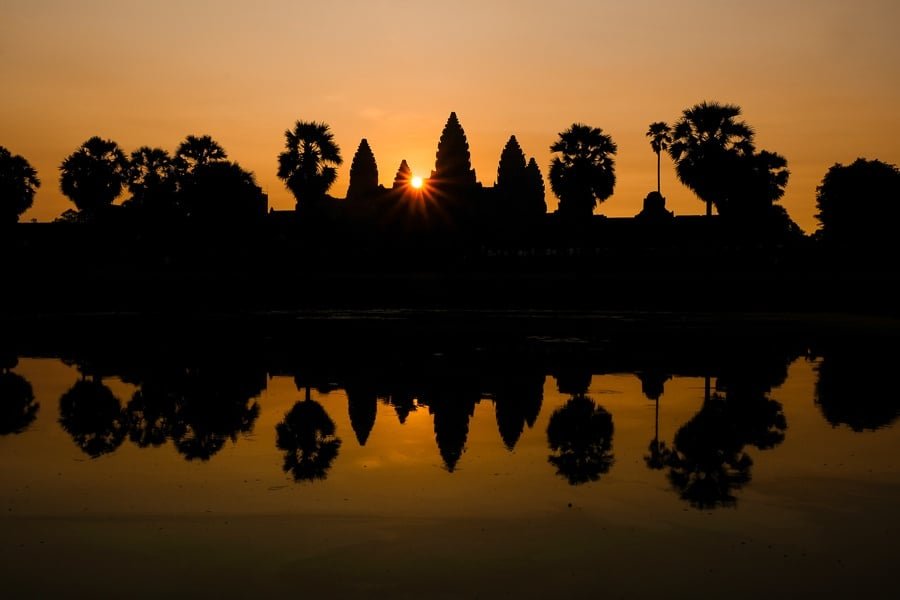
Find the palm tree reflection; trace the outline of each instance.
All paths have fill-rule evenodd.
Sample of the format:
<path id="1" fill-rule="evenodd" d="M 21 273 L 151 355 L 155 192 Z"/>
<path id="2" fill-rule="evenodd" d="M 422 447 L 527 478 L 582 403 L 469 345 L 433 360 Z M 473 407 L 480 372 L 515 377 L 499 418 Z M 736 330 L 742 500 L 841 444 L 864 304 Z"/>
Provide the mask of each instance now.
<path id="1" fill-rule="evenodd" d="M 613 423 L 611 414 L 586 395 L 580 394 L 573 397 L 562 407 L 558 409 L 551 415 L 547 431 L 549 447 L 555 453 L 548 457 L 548 461 L 556 467 L 558 475 L 562 476 L 573 486 L 597 480 L 611 468 L 614 462 L 614 456 L 612 452 Z"/>
<path id="2" fill-rule="evenodd" d="M 335 425 L 322 405 L 310 398 L 310 391 L 307 387 L 305 400 L 296 403 L 285 416 L 283 421 L 276 426 L 276 447 L 285 452 L 283 468 L 284 472 L 290 473 L 296 482 L 320 480 L 326 479 L 328 471 L 339 452 L 341 440 L 335 436 Z"/>

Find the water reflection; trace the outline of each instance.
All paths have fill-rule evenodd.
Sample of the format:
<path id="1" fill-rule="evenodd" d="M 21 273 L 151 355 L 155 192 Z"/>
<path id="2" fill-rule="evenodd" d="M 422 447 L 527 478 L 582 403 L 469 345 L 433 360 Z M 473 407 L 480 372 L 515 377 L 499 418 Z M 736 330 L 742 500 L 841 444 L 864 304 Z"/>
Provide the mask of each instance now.
<path id="1" fill-rule="evenodd" d="M 296 403 L 276 427 L 277 438 L 276 443 L 278 449 L 284 452 L 283 471 L 292 475 L 296 482 L 320 480 L 324 480 L 333 462 L 337 458 L 342 441 L 335 436 L 336 426 L 322 405 L 310 398 L 310 388 L 306 387 L 306 399 Z"/>
<path id="2" fill-rule="evenodd" d="M 82 373 L 114 373 L 138 388 L 124 407 L 97 375 L 86 375 L 60 398 L 60 423 L 84 452 L 93 457 L 109 453 L 118 448 L 126 438 L 139 447 L 158 447 L 171 440 L 177 450 L 185 459 L 207 461 L 222 449 L 226 441 L 236 442 L 239 435 L 250 433 L 261 409 L 255 400 L 266 388 L 265 373 L 240 363 L 211 363 L 187 366 L 136 363 L 123 368 L 93 359 L 74 362 Z"/>
<path id="3" fill-rule="evenodd" d="M 11 371 L 16 365 L 18 361 L 14 358 L 5 358 L 0 365 L 0 435 L 19 434 L 26 430 L 35 419 L 39 408 L 39 403 L 36 402 L 31 385 L 25 378 Z"/>
<path id="4" fill-rule="evenodd" d="M 552 452 L 548 460 L 556 469 L 557 474 L 565 478 L 572 486 L 598 480 L 600 476 L 608 472 L 614 463 L 614 457 L 612 453 L 613 422 L 611 414 L 585 395 L 580 394 L 572 397 L 562 408 L 556 410 L 551 416 L 547 431 L 548 444 Z"/>
<path id="5" fill-rule="evenodd" d="M 658 340 L 610 338 L 600 342 L 540 343 L 529 346 L 447 343 L 447 352 L 397 342 L 381 348 L 347 341 L 297 346 L 294 339 L 242 338 L 222 347 L 205 343 L 177 350 L 152 346 L 134 351 L 61 353 L 64 361 L 77 366 L 81 377 L 59 398 L 59 423 L 82 452 L 93 458 L 113 453 L 127 440 L 141 449 L 169 443 L 185 460 L 209 461 L 228 443 L 253 432 L 261 412 L 260 399 L 271 377 L 292 376 L 304 399 L 293 404 L 274 429 L 284 472 L 298 482 L 326 480 L 346 438 L 358 448 L 378 446 L 373 435 L 379 415 L 405 427 L 412 414 L 433 431 L 433 455 L 451 475 L 464 466 L 476 415 L 492 414 L 501 447 L 511 454 L 531 435 L 541 438 L 542 468 L 574 486 L 598 481 L 616 468 L 617 459 L 637 463 L 648 476 L 661 478 L 681 500 L 698 509 L 737 506 L 738 492 L 752 481 L 756 452 L 774 449 L 784 441 L 789 428 L 782 401 L 771 396 L 787 379 L 788 366 L 802 356 L 818 360 L 815 402 L 829 423 L 863 431 L 888 426 L 897 419 L 897 403 L 887 380 L 895 357 L 870 345 L 760 336 L 734 342 L 723 335 L 711 341 L 672 336 Z M 616 403 L 600 402 L 591 387 L 596 377 L 623 373 L 636 378 L 633 398 L 654 402 L 652 430 L 649 415 L 636 456 L 619 439 L 613 452 L 614 422 L 621 424 Z M 11 371 L 16 362 L 5 359 L 0 377 L 0 434 L 21 433 L 35 420 L 39 407 L 28 380 Z M 687 378 L 704 384 L 692 395 L 698 409 L 671 411 L 670 387 Z M 554 395 L 546 418 L 546 436 L 531 431 L 541 419 L 547 374 L 553 376 L 562 399 Z M 112 377 L 135 387 L 125 403 L 110 389 Z M 338 429 L 332 414 L 354 431 L 350 438 Z M 312 390 L 335 394 L 329 401 L 312 399 Z M 330 402 L 341 401 L 346 397 L 346 412 Z"/>
<path id="6" fill-rule="evenodd" d="M 127 434 L 127 423 L 121 402 L 99 378 L 86 377 L 77 381 L 68 391 L 63 394 L 59 401 L 60 413 L 59 423 L 83 452 L 92 458 L 96 458 L 114 451 L 123 443 Z"/>
<path id="7" fill-rule="evenodd" d="M 834 427 L 845 425 L 857 432 L 873 431 L 893 424 L 900 412 L 900 398 L 894 388 L 893 373 L 897 367 L 896 356 L 882 347 L 876 348 L 853 340 L 845 344 L 828 344 L 815 350 L 822 357 L 818 366 L 818 379 L 815 390 L 817 404 L 826 420 Z"/>
<path id="8" fill-rule="evenodd" d="M 704 398 L 701 410 L 677 431 L 671 448 L 652 443 L 650 457 L 645 459 L 649 468 L 666 468 L 669 481 L 680 497 L 696 508 L 705 509 L 737 504 L 735 492 L 751 481 L 753 461 L 746 449 L 749 445 L 763 451 L 773 448 L 784 440 L 787 423 L 781 404 L 767 395 L 772 389 L 782 384 L 787 376 L 787 368 L 798 352 L 790 346 L 771 346 L 764 349 L 748 347 L 739 348 L 735 356 L 725 353 L 720 360 L 714 394 L 710 390 L 710 377 L 705 377 Z"/>

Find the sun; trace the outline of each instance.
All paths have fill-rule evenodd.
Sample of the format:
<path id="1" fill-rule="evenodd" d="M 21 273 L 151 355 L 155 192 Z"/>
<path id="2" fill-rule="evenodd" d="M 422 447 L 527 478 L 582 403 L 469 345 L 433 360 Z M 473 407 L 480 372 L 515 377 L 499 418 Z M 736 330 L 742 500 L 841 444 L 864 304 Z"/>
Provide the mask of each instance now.
<path id="1" fill-rule="evenodd" d="M 420 176 L 413 176 L 410 183 L 413 188 L 417 189 L 421 189 L 424 185 L 424 181 L 422 177 Z"/>

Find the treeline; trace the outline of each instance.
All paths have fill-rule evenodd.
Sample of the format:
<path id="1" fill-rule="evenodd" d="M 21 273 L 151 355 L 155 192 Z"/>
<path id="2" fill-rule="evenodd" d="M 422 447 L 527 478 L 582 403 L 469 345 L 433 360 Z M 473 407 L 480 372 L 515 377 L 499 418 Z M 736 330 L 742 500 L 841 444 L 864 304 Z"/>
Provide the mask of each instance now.
<path id="1" fill-rule="evenodd" d="M 547 174 L 550 188 L 560 201 L 556 213 L 547 214 L 544 177 L 534 157 L 528 158 L 513 134 L 500 154 L 495 186 L 484 187 L 472 167 L 466 134 L 455 113 L 451 113 L 439 139 L 434 169 L 428 178 L 416 178 L 403 160 L 390 187 L 382 186 L 374 150 L 362 138 L 351 162 L 347 198 L 337 200 L 328 193 L 344 160 L 327 123 L 299 121 L 285 133 L 285 149 L 277 158 L 279 177 L 296 198 L 295 211 L 267 211 L 267 199 L 251 174 L 229 159 L 223 147 L 209 136 L 188 136 L 171 155 L 162 148 L 142 147 L 128 155 L 113 141 L 92 137 L 61 162 L 59 185 L 75 207 L 62 214 L 59 221 L 108 224 L 143 229 L 228 227 L 229 231 L 249 230 L 264 223 L 278 223 L 277 237 L 304 236 L 315 240 L 337 235 L 347 244 L 374 249 L 406 240 L 405 247 L 439 238 L 442 246 L 529 252 L 537 248 L 596 247 L 607 243 L 599 235 L 617 235 L 611 227 L 598 227 L 594 209 L 614 194 L 616 142 L 600 128 L 578 123 L 561 132 L 550 148 L 554 155 Z M 677 176 L 705 205 L 708 218 L 717 213 L 718 236 L 746 247 L 791 247 L 809 241 L 780 204 L 790 176 L 786 159 L 775 152 L 756 149 L 754 129 L 741 119 L 740 107 L 705 101 L 687 109 L 670 125 L 663 121 L 651 123 L 646 134 L 658 160 L 657 189 L 649 193 L 636 220 L 644 224 L 642 237 L 659 239 L 669 234 L 664 225 L 673 219 L 659 185 L 662 153 L 671 157 Z M 900 169 L 877 160 L 860 159 L 848 166 L 837 164 L 829 169 L 817 191 L 819 229 L 812 238 L 833 252 L 882 258 L 896 253 L 897 243 L 893 230 L 900 208 Z M 0 219 L 10 225 L 31 206 L 40 180 L 26 159 L 0 147 Z M 674 245 L 690 245 L 694 229 L 686 228 Z M 114 204 L 124 190 L 129 195 L 120 205 Z"/>

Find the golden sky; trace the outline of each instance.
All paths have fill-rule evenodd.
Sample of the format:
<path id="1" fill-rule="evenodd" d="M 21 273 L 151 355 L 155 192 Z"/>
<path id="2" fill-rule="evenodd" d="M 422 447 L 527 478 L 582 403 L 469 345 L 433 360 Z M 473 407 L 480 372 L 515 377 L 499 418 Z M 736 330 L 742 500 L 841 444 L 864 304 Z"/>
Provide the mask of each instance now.
<path id="1" fill-rule="evenodd" d="M 344 196 L 351 159 L 361 138 L 367 138 L 375 154 L 381 182 L 388 185 L 404 157 L 417 175 L 430 173 L 439 136 L 449 112 L 456 111 L 467 134 L 478 179 L 492 186 L 500 152 L 509 135 L 516 134 L 527 155 L 536 157 L 546 177 L 551 155 L 548 148 L 560 132 L 576 121 L 603 128 L 619 144 L 616 191 L 598 211 L 611 216 L 630 216 L 639 211 L 644 194 L 655 188 L 656 159 L 644 135 L 649 122 L 675 120 L 683 109 L 704 99 L 739 104 L 757 133 L 757 147 L 786 155 L 792 175 L 783 204 L 804 230 L 815 230 L 815 188 L 830 165 L 863 156 L 900 164 L 900 3 L 895 0 L 681 0 L 457 0 L 449 2 L 390 0 L 257 0 L 253 2 L 232 0 L 2 0 L 0 11 L 0 144 L 30 160 L 44 183 L 24 219 L 50 220 L 71 206 L 58 190 L 58 164 L 92 134 L 115 140 L 128 152 L 144 144 L 173 150 L 187 134 L 212 134 L 243 167 L 253 171 L 275 208 L 293 208 L 294 200 L 275 175 L 284 131 L 298 119 L 330 123 L 346 160 L 331 194 Z M 676 180 L 670 160 L 663 158 L 662 187 L 670 208 L 678 214 L 703 214 L 704 205 Z M 557 200 L 548 193 L 548 206 L 554 210 Z"/>

